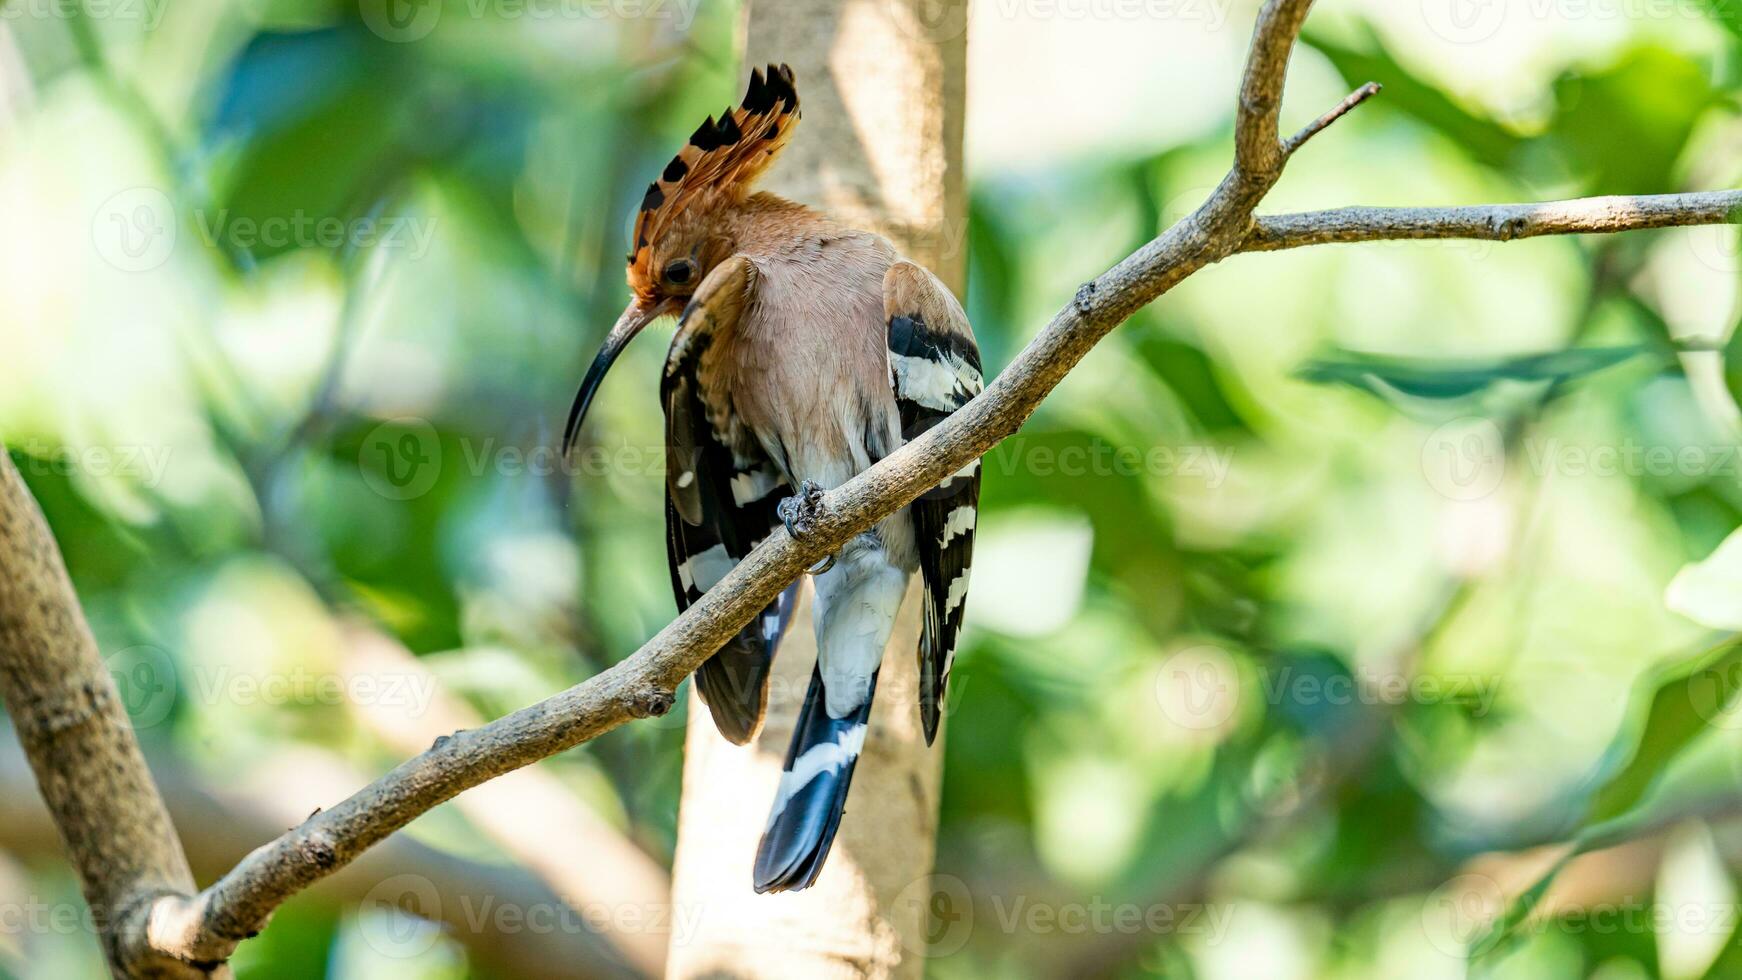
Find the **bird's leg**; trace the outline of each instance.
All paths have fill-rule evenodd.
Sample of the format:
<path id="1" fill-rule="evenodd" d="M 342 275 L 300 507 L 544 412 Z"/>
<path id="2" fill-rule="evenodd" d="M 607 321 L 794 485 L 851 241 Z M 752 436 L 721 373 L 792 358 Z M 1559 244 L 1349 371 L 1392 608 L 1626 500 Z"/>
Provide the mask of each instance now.
<path id="1" fill-rule="evenodd" d="M 796 540 L 801 540 L 811 532 L 825 489 L 813 481 L 803 480 L 797 494 L 782 500 L 777 505 L 777 513 L 789 534 Z M 806 573 L 815 576 L 826 572 L 835 565 L 836 555 L 828 555 L 818 567 L 811 569 Z"/>

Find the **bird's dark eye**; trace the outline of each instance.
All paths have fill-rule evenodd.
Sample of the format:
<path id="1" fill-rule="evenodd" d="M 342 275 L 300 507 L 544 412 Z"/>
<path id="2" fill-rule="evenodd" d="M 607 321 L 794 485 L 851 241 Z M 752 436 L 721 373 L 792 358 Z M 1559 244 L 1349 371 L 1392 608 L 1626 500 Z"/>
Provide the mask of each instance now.
<path id="1" fill-rule="evenodd" d="M 696 267 L 694 262 L 688 259 L 680 259 L 669 263 L 664 270 L 664 277 L 667 282 L 676 285 L 682 285 L 691 281 L 696 272 Z"/>

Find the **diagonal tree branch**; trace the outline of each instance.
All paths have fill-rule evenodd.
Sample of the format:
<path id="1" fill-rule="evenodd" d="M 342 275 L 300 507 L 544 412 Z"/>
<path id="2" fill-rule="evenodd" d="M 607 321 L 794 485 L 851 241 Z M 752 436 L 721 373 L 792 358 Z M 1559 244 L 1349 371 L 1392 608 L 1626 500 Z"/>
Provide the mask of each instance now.
<path id="1" fill-rule="evenodd" d="M 664 976 L 667 947 L 673 931 L 667 913 L 674 909 L 670 878 L 664 868 L 621 832 L 600 817 L 551 773 L 531 767 L 502 776 L 455 803 L 471 824 L 490 839 L 495 848 L 544 879 L 572 909 L 613 909 L 633 913 L 632 925 L 606 920 L 591 938 L 605 955 L 595 971 L 603 975 Z M 399 752 L 415 753 L 432 739 L 460 727 L 482 724 L 482 720 L 465 700 L 440 691 L 429 666 L 392 638 L 362 623 L 346 624 L 344 673 L 355 678 L 380 677 L 416 678 L 438 693 L 415 711 L 382 699 L 352 707 L 363 726 Z"/>
<path id="2" fill-rule="evenodd" d="M 1280 140 L 1278 119 L 1287 62 L 1312 0 L 1268 0 L 1258 15 L 1237 108 L 1234 167 L 1200 208 L 1083 288 L 987 389 L 944 423 L 825 496 L 819 515 L 801 541 L 779 530 L 712 590 L 630 657 L 579 685 L 474 730 L 454 732 L 361 791 L 250 854 L 228 874 L 197 896 L 165 895 L 153 906 L 149 936 L 133 934 L 160 954 L 184 961 L 221 961 L 263 924 L 284 899 L 339 868 L 422 813 L 474 785 L 581 743 L 631 720 L 669 711 L 677 685 L 811 564 L 1016 432 L 1046 396 L 1104 335 L 1188 276 L 1232 254 L 1332 242 L 1400 238 L 1514 238 L 1734 221 L 1740 192 L 1457 209 L 1353 209 L 1254 219 L 1253 212 L 1278 179 L 1291 153 L 1366 97 L 1360 90 L 1285 144 Z M 133 960 L 147 951 L 127 950 Z"/>

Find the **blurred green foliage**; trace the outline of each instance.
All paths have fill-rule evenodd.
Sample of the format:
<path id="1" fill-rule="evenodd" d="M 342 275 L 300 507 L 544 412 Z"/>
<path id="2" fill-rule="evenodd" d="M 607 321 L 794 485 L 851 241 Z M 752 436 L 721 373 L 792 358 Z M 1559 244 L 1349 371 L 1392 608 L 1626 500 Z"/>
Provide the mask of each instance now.
<path id="1" fill-rule="evenodd" d="M 1714 554 L 1742 517 L 1741 419 L 1724 366 L 1742 264 L 1733 227 L 1583 239 L 1335 247 L 1234 260 L 1189 281 L 1113 335 L 987 463 L 969 638 L 956 671 L 937 871 L 969 896 L 934 935 L 934 976 L 1732 976 L 1742 960 L 1735 924 L 1675 925 L 1678 911 L 1735 909 L 1735 807 L 1742 799 L 1733 645 L 1741 557 Z M 571 472 L 549 455 L 580 368 L 621 303 L 626 218 L 647 176 L 737 85 L 732 5 L 689 7 L 694 17 L 528 16 L 500 4 L 346 5 L 303 0 L 92 7 L 0 1 L 0 249 L 0 431 L 48 516 L 145 741 L 221 784 L 245 784 L 261 758 L 314 748 L 376 773 L 397 757 L 342 698 L 237 699 L 227 677 L 336 677 L 347 617 L 395 634 L 452 690 L 492 716 L 550 694 L 630 652 L 673 616 L 661 542 L 658 340 L 633 348 L 605 390 Z M 1539 12 L 1529 56 L 1470 73 L 1471 47 L 1421 35 L 1427 5 L 1323 4 L 1295 70 L 1288 111 L 1304 113 L 1371 79 L 1386 90 L 1298 158 L 1272 204 L 1457 203 L 1736 186 L 1742 28 L 1734 3 L 1652 16 Z M 1077 285 L 1174 221 L 1226 167 L 1231 119 L 1190 139 L 1135 154 L 1076 147 L 1044 165 L 976 159 L 969 221 L 970 311 L 989 365 L 1005 364 Z M 543 765 L 639 846 L 670 860 L 681 771 L 682 714 L 627 727 Z M 452 936 L 415 958 L 382 957 L 351 910 L 295 901 L 237 961 L 243 977 L 489 975 Z M 98 975 L 86 932 L 0 932 L 0 971 L 25 978 Z M 1577 864 L 1532 849 L 1557 844 L 1593 852 L 1633 838 L 1666 841 L 1645 873 L 1553 897 Z M 51 855 L 21 853 L 0 864 L 0 888 L 66 903 L 77 891 Z M 500 860 L 462 816 L 444 807 L 408 831 L 434 847 Z M 1185 17 L 1174 26 L 1238 56 L 1249 3 L 1216 31 Z M 1232 110 L 1232 74 L 1199 84 Z M 1646 912 L 1614 929 L 1591 924 L 1637 904 Z"/>

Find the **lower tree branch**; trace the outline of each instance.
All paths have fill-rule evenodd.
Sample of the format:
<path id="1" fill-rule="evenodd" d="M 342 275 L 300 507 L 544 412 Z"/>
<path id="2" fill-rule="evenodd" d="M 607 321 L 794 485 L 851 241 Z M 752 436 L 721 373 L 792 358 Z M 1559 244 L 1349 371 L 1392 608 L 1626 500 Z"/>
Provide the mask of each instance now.
<path id="1" fill-rule="evenodd" d="M 598 930 L 598 941 L 617 961 L 639 976 L 663 976 L 672 923 L 671 879 L 665 870 L 620 831 L 606 822 L 550 772 L 530 766 L 493 780 L 455 802 L 463 815 L 503 853 L 539 875 L 573 910 L 612 910 Z M 435 739 L 459 728 L 480 726 L 482 720 L 465 700 L 443 692 L 426 664 L 392 638 L 360 623 L 346 625 L 344 672 L 353 678 L 379 677 L 413 678 L 436 694 L 415 711 L 385 699 L 351 706 L 360 723 L 393 749 L 411 755 Z"/>
<path id="2" fill-rule="evenodd" d="M 0 448 L 0 688 L 0 693 L 79 879 L 114 975 L 126 978 L 203 978 L 215 964 L 195 963 L 149 940 L 147 933 L 156 900 L 193 892 L 193 877 L 164 805 L 144 760 L 119 693 L 81 611 L 58 548 L 41 513 L 9 456 Z"/>
<path id="3" fill-rule="evenodd" d="M 639 893 L 630 882 L 603 904 L 577 902 L 555 890 L 548 876 L 523 867 L 473 860 L 429 846 L 408 835 L 395 835 L 296 899 L 328 907 L 398 907 L 399 900 L 415 899 L 417 913 L 441 925 L 448 936 L 464 947 L 469 961 L 491 976 L 625 980 L 654 974 L 626 959 L 614 937 L 592 926 L 618 917 L 617 910 L 664 909 L 666 895 Z M 196 876 L 211 879 L 223 874 L 259 842 L 294 824 L 315 808 L 367 780 L 337 755 L 304 747 L 254 760 L 245 776 L 216 783 L 193 771 L 181 758 L 147 751 L 146 757 L 176 826 L 189 829 L 184 842 Z M 14 740 L 0 735 L 0 849 L 19 856 L 49 854 L 59 845 L 54 818 L 40 803 L 26 759 Z M 8 935 L 26 961 L 38 952 L 29 920 Z M 29 896 L 0 896 L 20 909 Z M 555 923 L 549 928 L 526 928 L 527 920 Z"/>
<path id="4" fill-rule="evenodd" d="M 1293 148 L 1279 139 L 1278 116 L 1286 64 L 1311 0 L 1268 0 L 1259 15 L 1237 107 L 1234 166 L 1203 206 L 1087 285 L 991 385 L 951 418 L 826 496 L 803 543 L 780 530 L 634 655 L 575 687 L 480 727 L 446 736 L 361 791 L 250 854 L 214 885 L 192 898 L 181 895 L 186 867 L 168 868 L 167 826 L 157 805 L 148 824 L 127 831 L 144 834 L 145 867 L 115 877 L 90 858 L 89 838 L 110 842 L 114 813 L 92 822 L 90 793 L 111 792 L 131 807 L 156 795 L 142 774 L 117 787 L 82 785 L 70 793 L 57 788 L 87 768 L 76 758 L 45 758 L 37 775 L 64 804 L 75 861 L 92 881 L 127 883 L 135 896 L 155 887 L 168 892 L 152 907 L 150 935 L 125 934 L 181 959 L 220 961 L 244 938 L 259 930 L 284 899 L 337 870 L 420 814 L 470 787 L 596 737 L 628 721 L 669 711 L 678 684 L 812 564 L 1017 431 L 1043 399 L 1108 332 L 1190 275 L 1232 254 L 1334 242 L 1402 238 L 1477 238 L 1503 241 L 1525 237 L 1734 222 L 1742 192 L 1601 199 L 1553 204 L 1441 209 L 1350 209 L 1254 219 L 1254 210 L 1279 178 Z M 26 706 L 19 716 L 39 741 L 66 728 L 59 713 Z M 111 686 L 106 700 L 91 694 L 68 721 L 102 712 L 107 731 L 119 717 Z M 1310 137 L 1354 106 L 1349 101 L 1302 132 Z M 49 602 L 65 618 L 73 597 L 62 588 Z M 147 950 L 119 950 L 118 961 L 139 962 Z M 109 888 L 98 888 L 91 901 L 111 899 Z M 93 747 L 115 753 L 113 736 Z M 55 700 L 79 703 L 64 690 Z M 12 595 L 22 607 L 34 597 Z"/>

